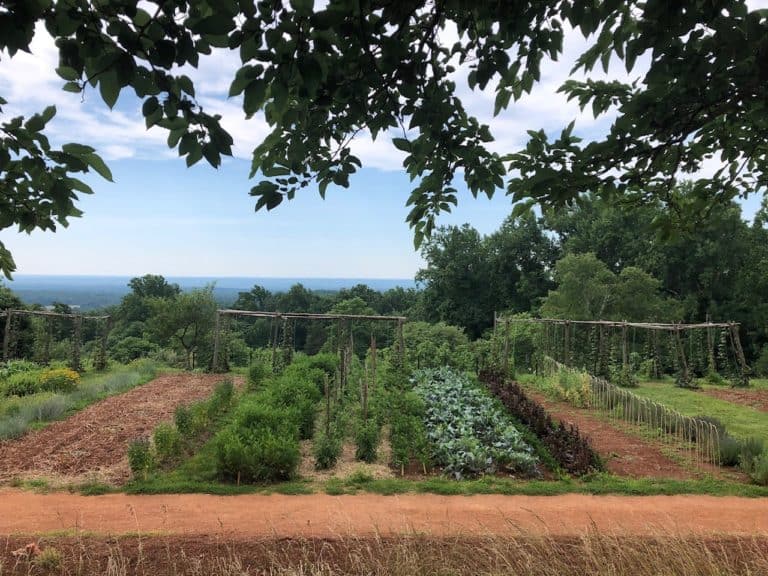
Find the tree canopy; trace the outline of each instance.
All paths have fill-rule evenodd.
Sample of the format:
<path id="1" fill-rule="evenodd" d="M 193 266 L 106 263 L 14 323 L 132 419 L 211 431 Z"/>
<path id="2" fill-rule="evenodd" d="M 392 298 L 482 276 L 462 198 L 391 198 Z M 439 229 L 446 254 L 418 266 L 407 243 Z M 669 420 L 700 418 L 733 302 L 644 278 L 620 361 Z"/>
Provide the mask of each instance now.
<path id="1" fill-rule="evenodd" d="M 222 128 L 219 116 L 208 114 L 196 99 L 195 84 L 184 70 L 219 49 L 237 52 L 242 64 L 231 83 L 230 96 L 240 98 L 246 115 L 262 114 L 272 131 L 253 152 L 251 176 L 260 179 L 250 190 L 258 209 L 272 209 L 314 182 L 324 196 L 329 185 L 346 186 L 362 162 L 351 152 L 350 143 L 359 133 L 390 137 L 393 146 L 405 152 L 404 168 L 415 183 L 407 205 L 417 245 L 434 230 L 436 216 L 458 202 L 454 179 L 461 177 L 474 196 L 504 189 L 524 209 L 527 205 L 564 206 L 586 191 L 635 204 L 658 199 L 683 220 L 704 215 L 718 202 L 763 189 L 768 178 L 768 18 L 765 10 L 749 10 L 745 0 L 629 0 L 478 1 L 462 0 L 333 0 L 315 5 L 314 0 L 102 0 L 11 0 L 0 5 L 0 54 L 11 56 L 25 50 L 43 27 L 56 40 L 63 89 L 78 94 L 93 85 L 109 108 L 129 89 L 139 98 L 146 125 L 167 131 L 167 144 L 191 165 L 203 159 L 216 168 L 232 152 L 233 138 Z M 44 130 L 57 111 L 51 106 L 29 118 L 14 118 L 0 124 L 0 229 L 18 224 L 21 230 L 54 229 L 78 214 L 77 194 L 92 191 L 77 175 L 93 170 L 109 180 L 111 172 L 90 145 L 74 143 L 52 146 Z M 525 147 L 502 154 L 492 151 L 493 130 L 468 113 L 460 98 L 461 88 L 495 90 L 495 113 L 500 114 L 540 81 L 542 61 L 562 57 L 564 36 L 570 28 L 591 42 L 560 90 L 611 125 L 605 135 L 583 142 L 571 123 L 553 137 L 532 125 Z M 621 67 L 631 75 L 628 81 L 606 80 L 590 76 L 597 65 Z M 692 194 L 681 197 L 674 193 L 679 176 L 693 177 Z M 15 268 L 10 253 L 0 244 L 0 270 L 7 274 Z M 704 164 L 715 165 L 713 174 L 700 176 Z M 457 39 L 448 43 L 440 32 L 448 30 Z"/>

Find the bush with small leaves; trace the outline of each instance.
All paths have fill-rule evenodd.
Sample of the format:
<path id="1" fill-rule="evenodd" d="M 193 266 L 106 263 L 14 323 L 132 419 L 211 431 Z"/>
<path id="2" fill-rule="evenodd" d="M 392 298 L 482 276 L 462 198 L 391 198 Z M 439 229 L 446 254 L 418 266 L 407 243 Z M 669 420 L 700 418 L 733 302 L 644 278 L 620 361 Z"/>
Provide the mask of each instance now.
<path id="1" fill-rule="evenodd" d="M 80 375 L 75 371 L 68 368 L 57 368 L 43 371 L 40 375 L 40 386 L 43 391 L 59 392 L 66 393 L 73 392 L 77 387 L 80 381 Z"/>
<path id="2" fill-rule="evenodd" d="M 155 459 L 150 442 L 146 439 L 138 439 L 131 442 L 128 449 L 128 455 L 129 465 L 135 479 L 145 480 L 155 467 Z"/>
<path id="3" fill-rule="evenodd" d="M 271 371 L 262 361 L 256 361 L 251 364 L 248 370 L 247 381 L 247 387 L 249 391 L 257 391 L 261 389 L 265 381 L 271 375 Z"/>
<path id="4" fill-rule="evenodd" d="M 754 482 L 762 486 L 768 486 L 768 451 L 765 451 L 754 459 L 750 476 Z"/>
<path id="5" fill-rule="evenodd" d="M 356 459 L 371 463 L 376 461 L 377 457 L 377 450 L 380 438 L 380 432 L 378 424 L 375 418 L 368 418 L 367 420 L 358 422 L 358 424 L 355 435 L 356 450 L 355 455 Z"/>
<path id="6" fill-rule="evenodd" d="M 176 428 L 183 437 L 188 438 L 192 435 L 193 429 L 192 418 L 192 414 L 188 406 L 180 405 L 176 407 L 174 415 L 174 421 Z"/>
<path id="7" fill-rule="evenodd" d="M 326 470 L 334 467 L 341 453 L 342 445 L 341 439 L 332 431 L 329 435 L 324 432 L 315 435 L 313 451 L 315 459 L 315 467 L 319 470 Z"/>
<path id="8" fill-rule="evenodd" d="M 24 371 L 11 374 L 0 386 L 0 390 L 3 396 L 22 396 L 31 395 L 42 391 L 39 375 L 39 371 Z"/>
<path id="9" fill-rule="evenodd" d="M 739 466 L 745 473 L 750 474 L 754 471 L 756 460 L 764 454 L 765 450 L 765 443 L 763 439 L 758 437 L 751 437 L 742 441 L 739 459 Z"/>
<path id="10" fill-rule="evenodd" d="M 234 386 L 232 380 L 226 379 L 219 383 L 214 390 L 214 393 L 208 401 L 207 410 L 209 418 L 214 419 L 230 408 L 234 394 Z"/>
<path id="11" fill-rule="evenodd" d="M 177 428 L 168 423 L 161 423 L 155 429 L 153 436 L 154 445 L 158 463 L 161 464 L 167 464 L 178 459 L 182 452 L 182 437 Z"/>

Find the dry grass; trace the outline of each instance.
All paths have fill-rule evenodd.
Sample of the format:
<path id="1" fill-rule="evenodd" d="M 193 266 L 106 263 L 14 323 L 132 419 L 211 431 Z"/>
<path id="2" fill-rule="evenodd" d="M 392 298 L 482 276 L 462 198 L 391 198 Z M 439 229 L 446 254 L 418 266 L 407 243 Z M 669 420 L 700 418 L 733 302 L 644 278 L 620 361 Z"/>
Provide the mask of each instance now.
<path id="1" fill-rule="evenodd" d="M 396 576 L 522 575 L 549 576 L 673 576 L 736 576 L 768 574 L 768 536 L 745 539 L 682 538 L 670 536 L 647 538 L 620 538 L 591 533 L 580 538 L 525 537 L 509 538 L 438 539 L 418 535 L 388 539 L 318 539 L 310 540 L 278 539 L 243 541 L 196 537 L 147 537 L 129 536 L 113 539 L 86 536 L 39 538 L 40 549 L 55 547 L 58 552 L 56 565 L 42 566 L 40 562 L 12 557 L 11 551 L 27 543 L 30 539 L 8 538 L 0 560 L 0 576 L 44 574 L 79 575 L 104 574 L 112 576 L 144 575 L 193 576 L 345 576 L 349 575 Z"/>

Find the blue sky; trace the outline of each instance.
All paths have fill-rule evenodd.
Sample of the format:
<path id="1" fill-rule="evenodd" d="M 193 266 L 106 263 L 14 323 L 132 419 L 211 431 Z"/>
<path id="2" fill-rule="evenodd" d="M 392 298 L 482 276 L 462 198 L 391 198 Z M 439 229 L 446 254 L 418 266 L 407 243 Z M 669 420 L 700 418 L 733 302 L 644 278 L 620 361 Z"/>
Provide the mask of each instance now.
<path id="1" fill-rule="evenodd" d="M 351 189 L 329 189 L 325 202 L 310 188 L 272 212 L 254 213 L 248 177 L 250 151 L 268 131 L 263 119 L 245 120 L 238 101 L 225 98 L 240 59 L 224 50 L 202 60 L 199 70 L 185 70 L 196 82 L 198 97 L 207 110 L 221 114 L 236 143 L 235 156 L 216 171 L 203 162 L 190 169 L 165 146 L 165 131 L 144 129 L 139 101 L 125 92 L 111 112 L 92 90 L 83 98 L 60 90 L 62 82 L 54 73 L 58 53 L 46 33 L 39 29 L 32 46 L 32 55 L 24 54 L 0 61 L 0 92 L 9 102 L 4 115 L 31 114 L 54 102 L 59 113 L 49 128 L 54 142 L 76 141 L 93 144 L 112 167 L 115 184 L 89 177 L 96 194 L 82 198 L 83 219 L 73 219 L 69 228 L 53 233 L 20 234 L 8 229 L 0 232 L 0 238 L 14 254 L 20 274 L 75 274 L 132 275 L 158 273 L 173 276 L 221 276 L 411 278 L 423 263 L 412 245 L 412 234 L 405 221 L 405 203 L 412 185 L 401 169 L 402 154 L 391 146 L 387 135 L 374 142 L 364 134 L 352 146 L 366 167 L 352 179 Z M 578 131 L 587 138 L 604 132 L 611 117 L 597 121 L 556 92 L 586 41 L 577 33 L 568 34 L 562 61 L 544 63 L 542 80 L 532 94 L 496 118 L 492 117 L 493 85 L 484 92 L 472 92 L 465 86 L 458 86 L 465 106 L 482 121 L 491 125 L 497 151 L 508 152 L 523 146 L 527 129 L 558 130 L 576 118 Z M 511 210 L 511 202 L 500 190 L 492 201 L 462 193 L 457 210 L 441 219 L 440 224 L 470 223 L 485 234 L 495 230 Z M 752 217 L 760 201 L 754 196 L 745 204 L 745 216 Z M 617 65 L 608 76 L 597 73 L 591 77 L 631 78 Z M 442 34 L 446 44 L 454 40 L 449 29 Z M 641 59 L 634 75 L 641 73 L 644 67 Z"/>

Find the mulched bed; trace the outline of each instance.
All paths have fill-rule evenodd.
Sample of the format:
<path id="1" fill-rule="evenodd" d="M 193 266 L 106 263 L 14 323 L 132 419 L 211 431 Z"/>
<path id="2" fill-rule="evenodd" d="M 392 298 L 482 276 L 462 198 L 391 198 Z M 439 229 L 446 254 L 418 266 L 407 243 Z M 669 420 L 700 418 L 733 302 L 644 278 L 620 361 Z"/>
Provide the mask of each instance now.
<path id="1" fill-rule="evenodd" d="M 125 393 L 107 398 L 88 407 L 65 420 L 52 423 L 42 430 L 31 432 L 18 439 L 0 442 L 0 483 L 16 478 L 44 478 L 53 485 L 76 484 L 86 482 L 101 482 L 118 485 L 126 482 L 130 476 L 126 450 L 132 440 L 150 435 L 159 422 L 172 419 L 176 407 L 204 399 L 211 394 L 215 385 L 223 379 L 223 375 L 182 373 L 165 375 Z"/>

